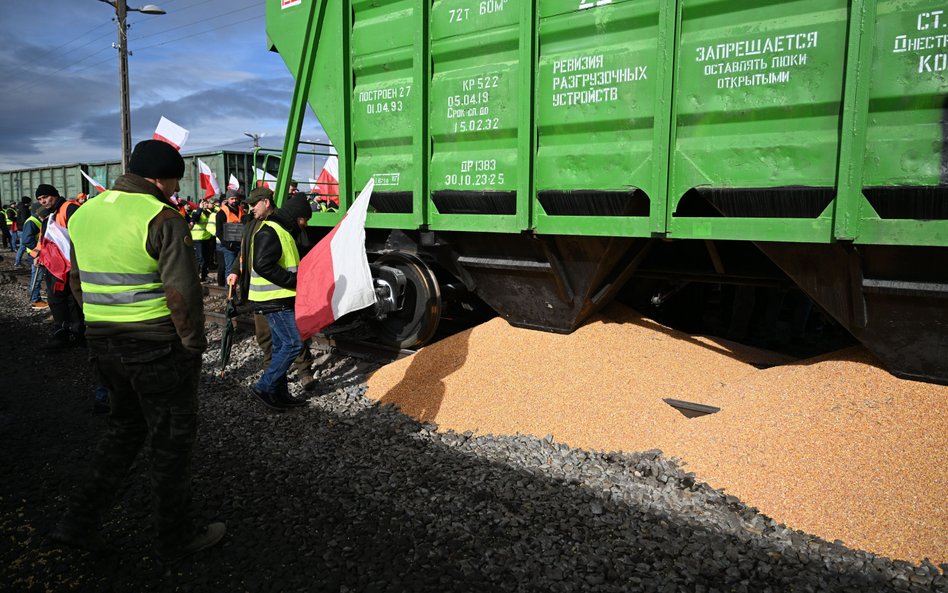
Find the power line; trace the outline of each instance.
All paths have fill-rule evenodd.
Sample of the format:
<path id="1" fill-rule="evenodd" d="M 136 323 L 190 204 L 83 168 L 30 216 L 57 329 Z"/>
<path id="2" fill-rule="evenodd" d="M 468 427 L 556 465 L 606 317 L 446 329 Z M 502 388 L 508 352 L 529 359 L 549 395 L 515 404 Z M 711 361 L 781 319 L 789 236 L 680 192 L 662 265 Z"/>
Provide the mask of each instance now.
<path id="1" fill-rule="evenodd" d="M 174 29 L 162 29 L 153 33 L 149 33 L 137 38 L 142 39 L 165 33 L 178 29 L 231 14 L 240 10 L 254 6 L 262 6 L 259 0 L 248 6 L 242 7 L 234 11 L 228 11 L 225 9 L 218 10 L 219 14 L 206 19 L 200 17 L 196 17 L 191 21 L 173 28 Z M 214 3 L 215 0 L 203 0 L 203 1 L 174 11 L 168 14 L 176 18 L 182 13 L 195 8 L 206 8 Z M 161 25 L 161 19 L 149 19 L 140 21 L 144 26 L 151 25 L 157 27 Z M 225 0 L 228 5 L 231 0 Z M 138 25 L 139 21 L 134 23 Z"/>
<path id="2" fill-rule="evenodd" d="M 255 16 L 223 25 L 210 29 L 198 32 L 198 34 L 208 33 L 242 23 L 261 19 L 265 15 L 255 15 Z M 194 34 L 166 40 L 160 42 L 135 49 L 136 52 L 140 52 L 149 49 L 184 39 L 189 39 Z"/>
<path id="3" fill-rule="evenodd" d="M 40 83 L 42 78 L 51 76 L 80 64 L 90 58 L 112 48 L 112 46 L 105 47 L 82 58 L 64 66 L 50 73 L 38 73 L 31 79 L 12 89 L 7 92 L 15 92 L 35 86 Z M 134 49 L 135 53 L 154 48 L 159 46 L 189 38 L 196 34 L 202 34 L 218 30 L 235 25 L 259 19 L 265 15 L 255 15 L 255 16 L 225 24 L 220 26 L 171 39 L 164 40 L 160 42 Z M 76 71 L 76 75 L 102 63 L 112 60 L 111 56 L 105 60 L 98 61 Z M 245 7 L 243 10 L 250 7 Z"/>
<path id="4" fill-rule="evenodd" d="M 213 20 L 226 17 L 247 10 L 260 7 L 259 2 L 254 2 L 253 4 L 230 12 L 206 19 L 196 21 L 175 27 L 139 37 L 135 37 L 133 41 L 139 41 L 143 39 L 160 35 L 164 35 L 172 31 L 200 24 L 203 24 Z"/>

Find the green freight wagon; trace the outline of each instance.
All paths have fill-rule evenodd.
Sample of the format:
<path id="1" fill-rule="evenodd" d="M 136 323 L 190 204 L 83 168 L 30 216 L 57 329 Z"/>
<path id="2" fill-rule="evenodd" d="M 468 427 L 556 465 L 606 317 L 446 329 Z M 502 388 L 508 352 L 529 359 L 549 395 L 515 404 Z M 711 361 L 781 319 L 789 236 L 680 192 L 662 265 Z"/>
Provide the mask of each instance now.
<path id="1" fill-rule="evenodd" d="M 7 204 L 18 201 L 24 195 L 33 198 L 37 186 L 42 183 L 53 184 L 63 196 L 69 198 L 75 198 L 78 193 L 86 191 L 80 171 L 84 169 L 84 165 L 78 164 L 63 165 L 24 169 L 0 172 L 0 202 Z"/>
<path id="2" fill-rule="evenodd" d="M 237 151 L 214 151 L 212 152 L 192 153 L 183 155 L 185 162 L 185 175 L 180 182 L 179 196 L 197 202 L 205 195 L 205 190 L 200 187 L 199 159 L 211 169 L 218 181 L 222 192 L 225 191 L 231 174 L 237 178 L 242 189 L 248 187 L 253 179 L 253 153 Z M 87 165 L 88 172 L 94 179 L 108 188 L 122 172 L 119 160 Z"/>
<path id="3" fill-rule="evenodd" d="M 122 173 L 120 160 L 100 162 L 76 164 L 0 172 L 0 201 L 7 203 L 25 195 L 33 196 L 36 186 L 41 183 L 52 183 L 66 198 L 74 198 L 79 192 L 94 196 L 99 192 L 81 175 L 82 171 L 108 189 Z M 200 189 L 199 159 L 208 165 L 214 173 L 223 191 L 226 187 L 231 174 L 237 178 L 242 188 L 248 187 L 254 178 L 252 153 L 237 151 L 214 151 L 183 155 L 186 163 L 185 176 L 181 181 L 179 195 L 196 199 L 202 198 L 206 190 Z"/>
<path id="4" fill-rule="evenodd" d="M 945 112 L 948 107 L 948 4 L 935 0 L 805 0 L 753 2 L 711 0 L 267 0 L 267 38 L 296 79 L 283 162 L 294 162 L 305 105 L 312 107 L 338 151 L 342 210 L 369 179 L 375 179 L 368 246 L 377 266 L 397 269 L 406 277 L 405 303 L 389 326 L 392 341 L 404 345 L 430 337 L 444 295 L 463 284 L 514 325 L 568 333 L 625 287 L 666 279 L 670 282 L 757 283 L 779 277 L 793 282 L 881 359 L 895 375 L 948 383 L 948 177 Z M 335 225 L 341 213 L 313 215 L 314 227 Z M 277 185 L 281 196 L 291 171 L 281 170 Z"/>

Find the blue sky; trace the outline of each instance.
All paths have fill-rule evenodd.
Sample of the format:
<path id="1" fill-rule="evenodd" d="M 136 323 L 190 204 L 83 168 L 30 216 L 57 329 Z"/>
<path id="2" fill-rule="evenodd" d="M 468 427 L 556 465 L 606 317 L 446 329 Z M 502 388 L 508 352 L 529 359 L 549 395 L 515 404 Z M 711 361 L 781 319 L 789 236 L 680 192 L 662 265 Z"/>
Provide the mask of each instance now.
<path id="1" fill-rule="evenodd" d="M 263 0 L 129 0 L 130 7 L 154 4 L 168 12 L 164 15 L 128 14 L 129 71 L 133 144 L 150 136 L 162 115 L 191 131 L 184 153 L 222 149 L 249 150 L 253 144 L 244 132 L 263 134 L 262 146 L 281 148 L 294 83 L 279 55 L 267 51 Z M 0 170 L 119 159 L 121 146 L 119 108 L 118 54 L 112 46 L 118 39 L 113 7 L 97 0 L 0 0 L 0 111 Z M 314 115 L 308 111 L 301 138 L 313 140 L 326 138 Z"/>

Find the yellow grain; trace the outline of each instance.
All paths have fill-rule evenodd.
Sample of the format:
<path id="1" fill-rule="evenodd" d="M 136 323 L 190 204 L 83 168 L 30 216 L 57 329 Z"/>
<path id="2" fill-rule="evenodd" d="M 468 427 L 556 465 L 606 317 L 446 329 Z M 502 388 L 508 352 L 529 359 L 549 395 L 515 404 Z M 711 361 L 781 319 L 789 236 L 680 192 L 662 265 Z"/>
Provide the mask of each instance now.
<path id="1" fill-rule="evenodd" d="M 368 381 L 368 397 L 397 405 L 412 417 L 436 422 L 441 430 L 474 431 L 483 434 L 553 434 L 556 440 L 587 449 L 637 451 L 655 448 L 683 459 L 688 469 L 716 488 L 723 488 L 787 526 L 890 557 L 918 561 L 926 557 L 936 563 L 948 561 L 948 512 L 944 457 L 948 449 L 948 417 L 944 412 L 948 387 L 897 379 L 886 372 L 861 348 L 760 371 L 750 363 L 780 364 L 788 361 L 779 355 L 722 340 L 692 336 L 663 327 L 619 306 L 615 306 L 568 336 L 513 328 L 499 318 L 451 337 L 379 370 Z M 722 412 L 689 420 L 661 400 L 664 396 L 717 406 Z"/>

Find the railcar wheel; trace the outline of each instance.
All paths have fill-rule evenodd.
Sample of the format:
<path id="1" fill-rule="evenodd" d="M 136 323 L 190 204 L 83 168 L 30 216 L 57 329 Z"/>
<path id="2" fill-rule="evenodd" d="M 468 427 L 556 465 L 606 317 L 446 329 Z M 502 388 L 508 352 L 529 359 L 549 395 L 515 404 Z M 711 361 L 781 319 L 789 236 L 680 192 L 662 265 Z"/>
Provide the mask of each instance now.
<path id="1" fill-rule="evenodd" d="M 434 272 L 416 255 L 404 252 L 393 252 L 381 256 L 375 263 L 398 269 L 404 274 L 407 280 L 402 308 L 388 315 L 385 319 L 374 322 L 373 329 L 380 342 L 393 347 L 402 348 L 413 348 L 424 344 L 433 338 L 438 327 L 442 310 L 442 303 L 440 287 Z"/>

